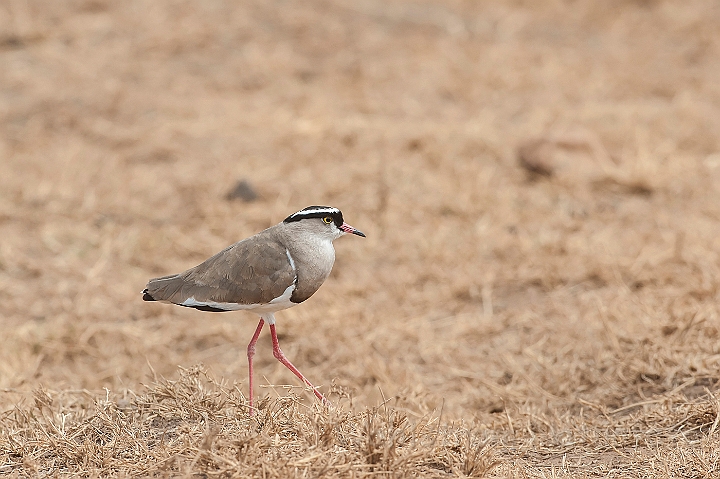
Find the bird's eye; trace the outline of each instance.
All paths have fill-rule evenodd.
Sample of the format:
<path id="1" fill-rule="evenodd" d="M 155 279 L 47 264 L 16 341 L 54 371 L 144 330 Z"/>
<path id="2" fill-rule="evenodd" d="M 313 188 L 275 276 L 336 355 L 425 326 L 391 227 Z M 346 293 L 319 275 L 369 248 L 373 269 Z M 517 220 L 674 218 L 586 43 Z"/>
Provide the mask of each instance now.
<path id="1" fill-rule="evenodd" d="M 329 216 L 327 216 L 322 219 L 324 223 L 329 224 L 333 223 L 333 218 Z"/>

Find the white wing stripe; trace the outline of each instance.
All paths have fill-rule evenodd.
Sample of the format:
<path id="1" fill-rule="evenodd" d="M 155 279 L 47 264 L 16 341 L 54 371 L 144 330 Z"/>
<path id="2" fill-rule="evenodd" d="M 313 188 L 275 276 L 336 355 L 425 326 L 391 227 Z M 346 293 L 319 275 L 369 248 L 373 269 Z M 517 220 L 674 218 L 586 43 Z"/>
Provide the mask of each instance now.
<path id="1" fill-rule="evenodd" d="M 295 283 L 294 283 L 289 286 L 286 289 L 281 296 L 277 297 L 270 301 L 270 304 L 276 304 L 284 302 L 289 300 L 295 288 Z"/>
<path id="2" fill-rule="evenodd" d="M 290 299 L 295 288 L 295 284 L 293 283 L 285 289 L 282 295 L 273 299 L 267 304 L 249 304 L 227 303 L 221 303 L 210 301 L 197 301 L 193 296 L 180 303 L 180 305 L 190 307 L 204 306 L 218 309 L 228 311 L 249 310 L 258 312 L 269 311 L 278 311 L 296 305 L 290 301 Z"/>
<path id="3" fill-rule="evenodd" d="M 189 297 L 179 305 L 191 307 L 204 306 L 215 308 L 228 311 L 234 311 L 244 309 L 250 309 L 259 305 L 243 305 L 235 303 L 221 303 L 209 301 L 196 301 L 194 297 Z"/>
<path id="4" fill-rule="evenodd" d="M 286 254 L 290 264 L 294 272 L 296 273 L 296 268 L 295 263 L 288 249 L 286 249 Z"/>

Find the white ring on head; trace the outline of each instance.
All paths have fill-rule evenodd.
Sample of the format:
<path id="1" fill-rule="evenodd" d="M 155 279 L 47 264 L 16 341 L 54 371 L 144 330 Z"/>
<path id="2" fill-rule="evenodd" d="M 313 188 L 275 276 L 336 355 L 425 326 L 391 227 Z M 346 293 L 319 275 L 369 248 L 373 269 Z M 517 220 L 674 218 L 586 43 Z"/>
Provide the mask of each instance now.
<path id="1" fill-rule="evenodd" d="M 317 208 L 319 209 L 303 210 L 297 212 L 290 216 L 290 218 L 294 218 L 300 216 L 312 215 L 313 214 L 322 213 L 335 214 L 340 213 L 340 210 L 336 208 Z"/>

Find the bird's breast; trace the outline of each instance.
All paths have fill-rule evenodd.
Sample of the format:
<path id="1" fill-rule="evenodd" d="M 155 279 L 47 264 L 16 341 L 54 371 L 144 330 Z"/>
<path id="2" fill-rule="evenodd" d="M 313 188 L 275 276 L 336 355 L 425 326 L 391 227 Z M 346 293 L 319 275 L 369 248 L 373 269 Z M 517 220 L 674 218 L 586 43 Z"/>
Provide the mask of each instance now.
<path id="1" fill-rule="evenodd" d="M 288 247 L 288 251 L 292 258 L 295 264 L 297 277 L 296 282 L 296 287 L 291 298 L 293 302 L 298 303 L 304 301 L 317 291 L 330 274 L 335 260 L 335 252 L 331 241 L 327 240 L 309 241 L 293 247 Z"/>

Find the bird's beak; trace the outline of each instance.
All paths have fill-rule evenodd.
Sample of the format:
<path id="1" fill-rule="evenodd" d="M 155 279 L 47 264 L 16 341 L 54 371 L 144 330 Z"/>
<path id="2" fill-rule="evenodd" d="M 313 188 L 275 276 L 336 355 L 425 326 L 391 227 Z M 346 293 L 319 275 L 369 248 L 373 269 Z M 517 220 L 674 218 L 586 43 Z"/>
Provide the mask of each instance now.
<path id="1" fill-rule="evenodd" d="M 343 223 L 340 229 L 346 233 L 349 233 L 357 235 L 362 237 L 366 237 L 366 235 L 362 232 L 358 230 L 346 223 Z"/>

